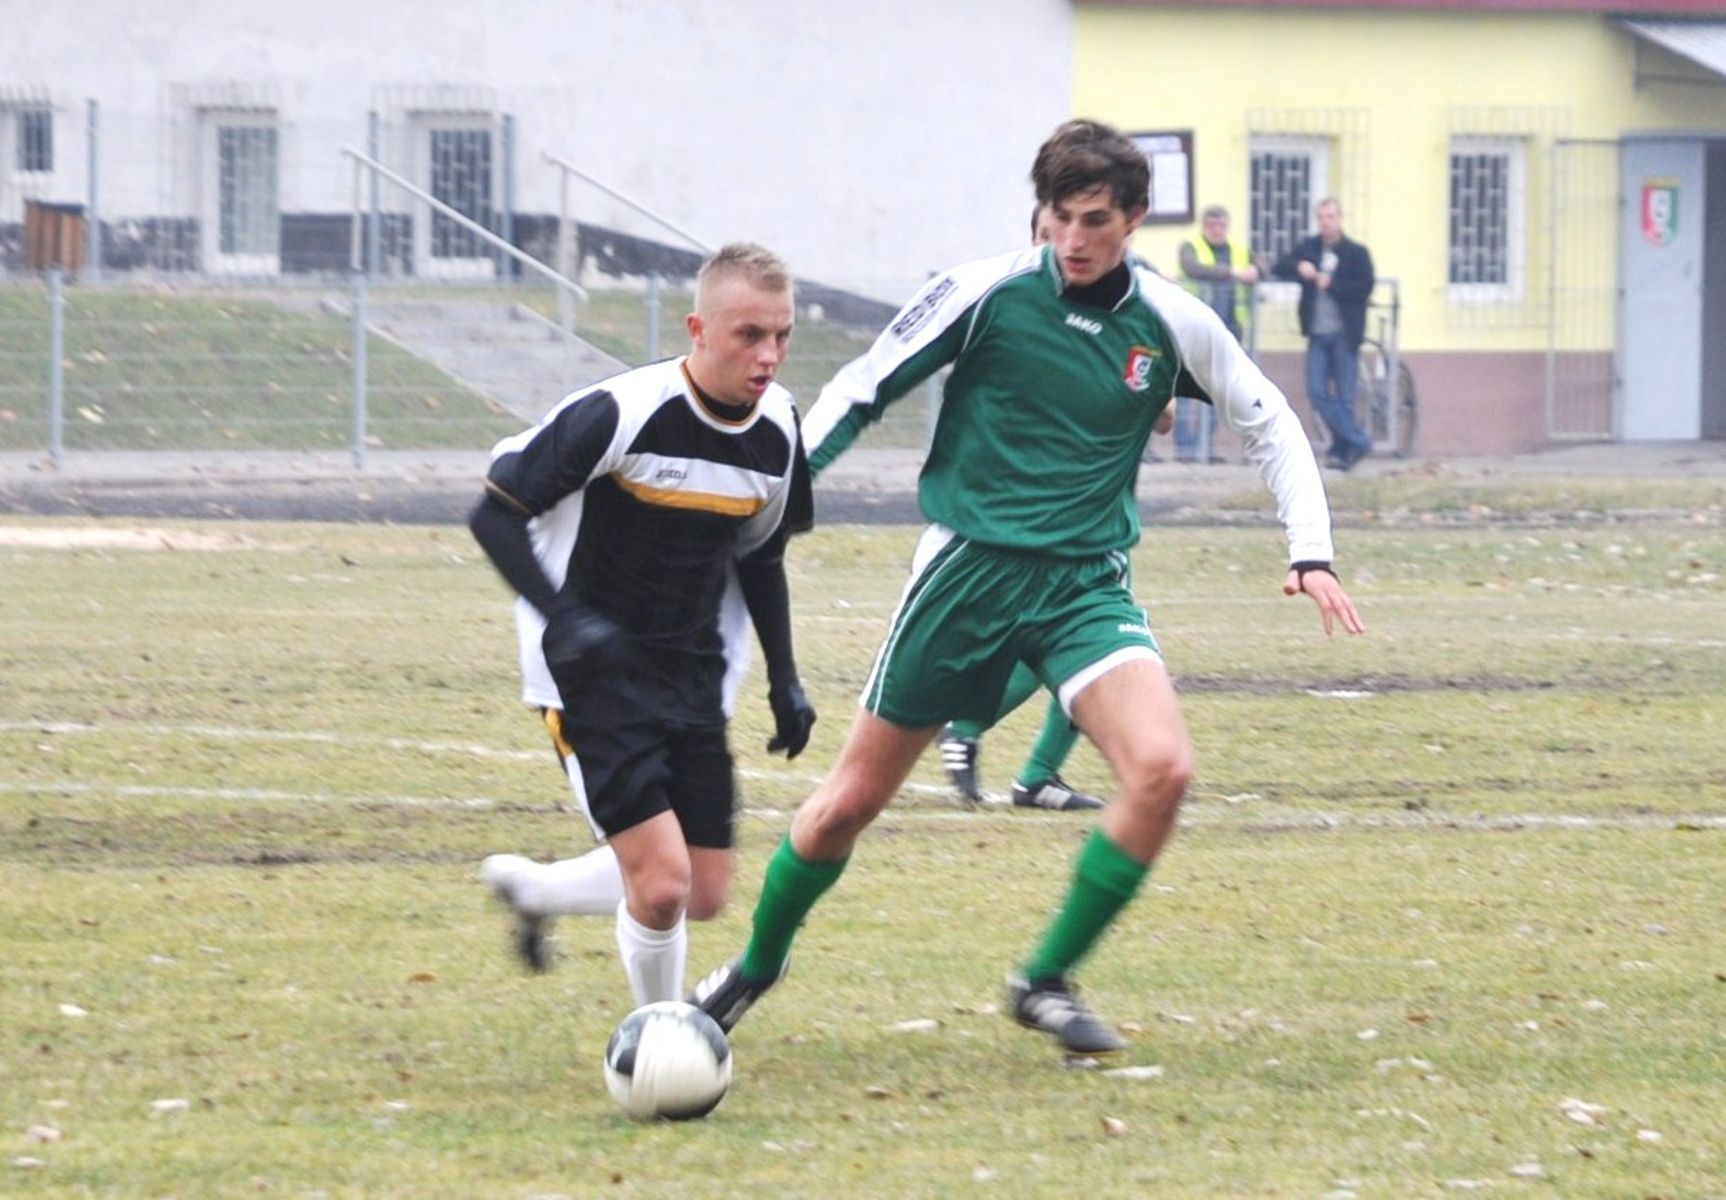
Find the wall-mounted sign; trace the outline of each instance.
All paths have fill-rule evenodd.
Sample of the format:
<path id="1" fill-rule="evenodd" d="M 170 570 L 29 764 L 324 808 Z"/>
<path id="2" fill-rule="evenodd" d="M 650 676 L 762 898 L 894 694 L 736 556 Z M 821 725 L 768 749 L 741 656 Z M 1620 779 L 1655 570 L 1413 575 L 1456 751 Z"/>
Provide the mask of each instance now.
<path id="1" fill-rule="evenodd" d="M 1189 224 L 1194 220 L 1193 193 L 1193 134 L 1191 130 L 1143 132 L 1129 135 L 1150 164 L 1150 187 L 1149 206 L 1143 224 Z"/>
<path id="2" fill-rule="evenodd" d="M 1646 240 L 1657 247 L 1668 245 L 1677 237 L 1679 218 L 1679 184 L 1675 178 L 1645 179 L 1641 191 L 1641 231 Z"/>

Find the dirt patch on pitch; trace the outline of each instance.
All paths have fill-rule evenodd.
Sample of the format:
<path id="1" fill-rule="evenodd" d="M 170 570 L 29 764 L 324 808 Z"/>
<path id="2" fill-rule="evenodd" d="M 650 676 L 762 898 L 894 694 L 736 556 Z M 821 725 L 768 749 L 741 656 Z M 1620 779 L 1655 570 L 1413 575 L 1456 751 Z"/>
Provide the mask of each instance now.
<path id="1" fill-rule="evenodd" d="M 1304 693 L 1324 698 L 1353 699 L 1393 693 L 1458 692 L 1493 693 L 1549 690 L 1560 686 L 1556 681 L 1480 674 L 1457 676 L 1420 677 L 1370 674 L 1335 678 L 1298 678 L 1258 676 L 1239 677 L 1210 674 L 1176 675 L 1175 682 L 1178 690 L 1185 692 L 1234 693 L 1269 695 Z M 1585 685 L 1595 681 L 1578 677 L 1565 680 L 1567 686 Z"/>
<path id="2" fill-rule="evenodd" d="M 262 542 L 238 532 L 204 532 L 143 527 L 108 528 L 71 528 L 0 525 L 0 547 L 53 550 L 182 551 L 254 551 L 283 548 Z"/>

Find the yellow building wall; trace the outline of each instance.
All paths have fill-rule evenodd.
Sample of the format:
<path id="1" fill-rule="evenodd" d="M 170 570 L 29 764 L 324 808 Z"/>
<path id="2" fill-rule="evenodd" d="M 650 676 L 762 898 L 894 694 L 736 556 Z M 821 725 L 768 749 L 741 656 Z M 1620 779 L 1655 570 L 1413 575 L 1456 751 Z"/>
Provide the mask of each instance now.
<path id="1" fill-rule="evenodd" d="M 1403 289 L 1402 345 L 1409 350 L 1545 350 L 1550 148 L 1555 137 L 1616 139 L 1626 132 L 1661 130 L 1708 131 L 1726 137 L 1726 87 L 1652 83 L 1634 87 L 1633 36 L 1598 13 L 1482 13 L 1478 12 L 1094 7 L 1080 3 L 1075 20 L 1074 112 L 1108 121 L 1127 131 L 1193 129 L 1195 210 L 1212 201 L 1229 206 L 1238 236 L 1247 232 L 1250 132 L 1270 132 L 1283 116 L 1296 134 L 1344 109 L 1362 128 L 1353 157 L 1360 179 L 1338 178 L 1349 167 L 1333 154 L 1329 188 L 1345 198 L 1344 230 L 1370 247 L 1380 276 L 1397 276 Z M 1518 305 L 1469 306 L 1447 300 L 1448 145 L 1453 134 L 1528 135 L 1524 300 Z M 1151 226 L 1139 235 L 1137 250 L 1166 272 L 1176 273 L 1179 243 L 1198 235 L 1191 226 Z M 1599 256 L 1599 268 L 1615 278 L 1617 247 L 1611 235 L 1578 230 L 1571 219 L 1571 255 Z"/>

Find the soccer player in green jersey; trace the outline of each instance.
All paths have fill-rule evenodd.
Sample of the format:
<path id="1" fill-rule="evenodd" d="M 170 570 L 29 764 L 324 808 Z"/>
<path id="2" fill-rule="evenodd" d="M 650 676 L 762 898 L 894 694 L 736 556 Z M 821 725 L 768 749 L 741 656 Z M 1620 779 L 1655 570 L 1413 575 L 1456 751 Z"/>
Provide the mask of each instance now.
<path id="1" fill-rule="evenodd" d="M 1117 789 L 1077 857 L 1069 889 L 1041 940 L 1007 980 L 1008 1008 L 1019 1024 L 1050 1034 L 1069 1054 L 1101 1054 L 1123 1047 L 1119 1034 L 1080 1001 L 1069 976 L 1135 894 L 1170 835 L 1193 768 L 1193 749 L 1156 638 L 1124 583 L 1127 555 L 1140 533 L 1131 483 L 1151 425 L 1188 375 L 1240 437 L 1276 500 L 1291 560 L 1282 590 L 1314 600 L 1325 630 L 1364 631 L 1359 615 L 1334 573 L 1327 498 L 1307 438 L 1289 405 L 1201 300 L 1127 261 L 1128 244 L 1147 207 L 1148 165 L 1130 140 L 1097 121 L 1071 121 L 1042 145 L 1031 170 L 1038 203 L 1049 208 L 1050 242 L 955 268 L 928 282 L 873 344 L 826 387 L 803 425 L 812 470 L 819 472 L 891 403 L 944 366 L 952 367 L 919 484 L 920 507 L 931 523 L 918 542 L 908 582 L 862 694 L 860 710 L 831 772 L 800 810 L 766 869 L 747 948 L 699 982 L 691 998 L 728 1030 L 783 975 L 798 925 L 841 874 L 860 835 L 890 801 L 944 721 L 992 718 L 1017 663 L 1036 671 L 1111 767 Z"/>
<path id="2" fill-rule="evenodd" d="M 1080 734 L 1057 698 L 1050 698 L 1041 726 L 1021 769 L 1011 785 L 1010 796 L 1014 806 L 1072 812 L 1106 808 L 1105 801 L 1067 785 L 1060 773 Z M 973 808 L 983 803 L 979 764 L 982 736 L 1044 686 L 1036 673 L 1021 663 L 1009 680 L 999 710 L 990 720 L 956 720 L 945 725 L 936 741 L 943 767 L 963 804 Z M 1047 207 L 1039 204 L 1031 214 L 1032 245 L 1042 245 L 1048 241 L 1050 215 Z M 1167 434 L 1173 426 L 1174 405 L 1168 406 L 1156 418 L 1153 433 Z"/>

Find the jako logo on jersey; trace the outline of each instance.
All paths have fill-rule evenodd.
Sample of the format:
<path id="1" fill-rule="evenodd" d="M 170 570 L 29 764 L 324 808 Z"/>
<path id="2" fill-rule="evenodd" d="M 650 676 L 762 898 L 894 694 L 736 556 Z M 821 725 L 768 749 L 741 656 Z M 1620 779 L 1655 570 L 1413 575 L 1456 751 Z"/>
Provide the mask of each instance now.
<path id="1" fill-rule="evenodd" d="M 1069 313 L 1065 319 L 1065 324 L 1070 327 L 1078 328 L 1093 335 L 1101 335 L 1103 328 L 1101 322 L 1095 320 L 1076 313 Z"/>
<path id="2" fill-rule="evenodd" d="M 687 478 L 687 472 L 684 468 L 667 466 L 659 469 L 654 476 L 654 480 L 682 480 Z"/>
<path id="3" fill-rule="evenodd" d="M 1154 349 L 1140 345 L 1135 345 L 1129 350 L 1123 374 L 1124 381 L 1129 389 L 1135 392 L 1147 391 L 1151 383 L 1151 373 L 1157 359 L 1161 357 L 1161 353 Z"/>
<path id="4" fill-rule="evenodd" d="M 929 322 L 941 303 L 955 288 L 956 284 L 952 277 L 947 276 L 936 282 L 899 317 L 891 327 L 891 332 L 901 340 L 908 340 Z"/>
<path id="5" fill-rule="evenodd" d="M 1124 633 L 1139 634 L 1149 638 L 1151 635 L 1148 626 L 1125 623 L 1120 623 L 1117 627 L 1117 632 Z"/>

